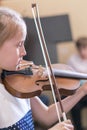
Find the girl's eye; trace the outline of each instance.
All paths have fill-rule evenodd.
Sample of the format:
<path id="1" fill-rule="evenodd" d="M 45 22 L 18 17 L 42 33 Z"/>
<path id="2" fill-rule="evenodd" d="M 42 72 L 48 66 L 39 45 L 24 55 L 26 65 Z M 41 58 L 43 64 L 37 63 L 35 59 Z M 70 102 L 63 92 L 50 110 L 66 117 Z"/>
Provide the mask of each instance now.
<path id="1" fill-rule="evenodd" d="M 17 46 L 19 47 L 23 47 L 21 46 L 24 45 L 24 41 L 20 42 L 19 42 Z"/>

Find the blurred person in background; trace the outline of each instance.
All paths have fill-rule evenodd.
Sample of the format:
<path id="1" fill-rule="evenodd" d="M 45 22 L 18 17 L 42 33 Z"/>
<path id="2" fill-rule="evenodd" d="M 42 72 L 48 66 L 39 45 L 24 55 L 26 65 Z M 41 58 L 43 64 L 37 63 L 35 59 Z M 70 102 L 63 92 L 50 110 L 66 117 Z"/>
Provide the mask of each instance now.
<path id="1" fill-rule="evenodd" d="M 82 37 L 78 39 L 75 43 L 77 51 L 77 53 L 71 56 L 68 62 L 68 66 L 69 65 L 76 71 L 82 73 L 87 73 L 87 37 Z M 84 98 L 80 100 L 80 101 L 71 111 L 72 116 L 74 124 L 76 128 L 76 130 L 83 130 L 82 126 L 81 117 L 81 112 L 82 108 L 87 106 L 87 96 L 84 97 Z M 81 85 L 86 81 L 81 80 Z"/>
<path id="2" fill-rule="evenodd" d="M 73 55 L 73 57 L 72 55 L 68 62 L 68 64 L 74 68 L 74 70 L 78 71 L 76 72 L 87 73 L 87 37 L 81 37 L 83 38 L 79 38 L 76 42 L 76 46 L 78 53 Z"/>

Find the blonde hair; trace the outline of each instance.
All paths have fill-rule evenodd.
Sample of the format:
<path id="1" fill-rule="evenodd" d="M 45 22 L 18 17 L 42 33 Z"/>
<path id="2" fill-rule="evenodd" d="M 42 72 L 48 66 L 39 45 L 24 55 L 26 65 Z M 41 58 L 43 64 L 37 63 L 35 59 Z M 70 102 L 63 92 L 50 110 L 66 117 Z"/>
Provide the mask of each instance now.
<path id="1" fill-rule="evenodd" d="M 13 10 L 8 8 L 2 7 L 0 7 L 0 46 L 7 40 L 8 40 L 14 37 L 18 32 L 19 31 L 21 31 L 26 38 L 26 26 L 24 20 L 22 19 L 20 14 Z"/>

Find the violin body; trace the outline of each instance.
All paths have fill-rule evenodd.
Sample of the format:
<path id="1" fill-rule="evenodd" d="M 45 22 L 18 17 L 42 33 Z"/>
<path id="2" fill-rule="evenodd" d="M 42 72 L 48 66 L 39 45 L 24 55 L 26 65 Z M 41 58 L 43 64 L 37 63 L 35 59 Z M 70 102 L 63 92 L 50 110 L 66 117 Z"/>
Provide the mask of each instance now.
<path id="1" fill-rule="evenodd" d="M 31 63 L 27 61 L 24 61 L 20 64 L 22 65 L 19 70 L 22 70 L 28 68 L 26 67 L 31 67 L 32 73 L 31 75 L 22 74 L 18 73 L 10 74 L 4 77 L 3 82 L 8 92 L 12 94 L 14 96 L 21 98 L 29 98 L 40 95 L 42 91 L 47 90 L 51 90 L 49 80 L 47 75 L 48 75 L 46 70 L 44 67 L 43 74 L 44 76 L 39 76 L 37 73 L 39 69 L 40 68 L 32 63 L 31 65 Z M 64 77 L 60 77 L 56 75 L 56 80 L 58 88 L 61 94 L 62 95 L 63 95 L 67 96 L 72 94 L 76 91 L 80 84 L 79 80 L 71 78 L 70 79 L 65 77 L 64 79 Z M 64 70 L 73 72 L 73 69 L 67 65 L 59 64 L 53 64 L 52 67 L 54 71 L 54 69 L 59 70 Z M 45 71 L 45 75 L 44 74 Z"/>

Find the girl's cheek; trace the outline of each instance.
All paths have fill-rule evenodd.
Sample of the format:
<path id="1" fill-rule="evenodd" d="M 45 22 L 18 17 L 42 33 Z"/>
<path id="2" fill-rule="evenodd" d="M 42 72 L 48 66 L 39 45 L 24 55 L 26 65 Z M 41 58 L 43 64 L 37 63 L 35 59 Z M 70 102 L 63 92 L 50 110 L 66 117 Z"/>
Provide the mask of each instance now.
<path id="1" fill-rule="evenodd" d="M 20 49 L 18 47 L 16 51 L 17 52 L 17 56 L 21 55 L 20 54 Z"/>

